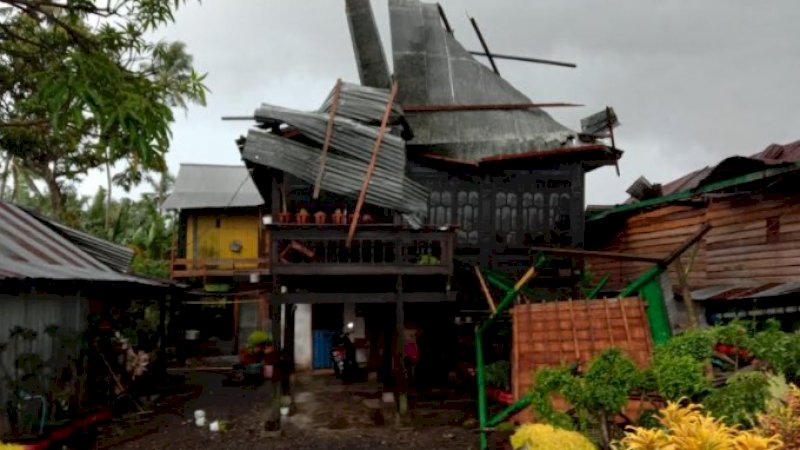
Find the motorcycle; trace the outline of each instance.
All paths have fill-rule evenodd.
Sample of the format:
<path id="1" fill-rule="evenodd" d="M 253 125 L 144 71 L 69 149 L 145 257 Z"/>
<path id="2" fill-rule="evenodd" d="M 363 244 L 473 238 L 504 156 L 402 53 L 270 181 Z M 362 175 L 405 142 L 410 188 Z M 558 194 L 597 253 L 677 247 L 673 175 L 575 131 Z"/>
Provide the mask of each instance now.
<path id="1" fill-rule="evenodd" d="M 348 323 L 344 330 L 335 338 L 331 352 L 331 356 L 333 363 L 335 376 L 344 381 L 356 380 L 361 372 L 356 360 L 356 348 L 350 338 L 353 327 L 353 323 Z"/>

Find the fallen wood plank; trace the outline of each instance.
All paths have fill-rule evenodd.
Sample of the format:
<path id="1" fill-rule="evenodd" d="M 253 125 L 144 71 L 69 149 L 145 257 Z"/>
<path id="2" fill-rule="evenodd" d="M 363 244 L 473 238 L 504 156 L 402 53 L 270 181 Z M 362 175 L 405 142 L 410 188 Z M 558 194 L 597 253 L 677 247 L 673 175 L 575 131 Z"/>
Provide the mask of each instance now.
<path id="1" fill-rule="evenodd" d="M 350 248 L 360 216 L 360 213 L 364 203 L 368 186 L 375 168 L 380 148 L 386 129 L 398 89 L 397 81 L 392 83 L 392 87 L 385 111 L 381 121 L 380 129 L 372 150 L 372 157 L 366 172 L 365 177 L 355 208 L 352 222 L 351 222 L 346 240 L 346 247 Z"/>
<path id="2" fill-rule="evenodd" d="M 314 200 L 318 199 L 320 191 L 320 187 L 324 174 L 327 155 L 333 132 L 334 121 L 339 106 L 339 102 L 342 84 L 341 78 L 338 78 L 334 89 L 332 103 L 330 109 L 328 121 L 326 128 L 325 135 L 321 151 L 318 173 L 314 185 L 312 197 Z"/>

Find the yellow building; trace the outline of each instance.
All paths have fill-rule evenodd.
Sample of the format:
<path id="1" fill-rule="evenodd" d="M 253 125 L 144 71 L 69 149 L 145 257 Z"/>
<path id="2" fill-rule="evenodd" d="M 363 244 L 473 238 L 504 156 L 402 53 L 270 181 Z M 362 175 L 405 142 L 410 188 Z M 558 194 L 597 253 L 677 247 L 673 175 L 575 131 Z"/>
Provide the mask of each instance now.
<path id="1" fill-rule="evenodd" d="M 266 329 L 268 318 L 268 253 L 269 245 L 262 232 L 262 217 L 264 201 L 244 166 L 182 164 L 178 173 L 173 191 L 162 206 L 177 213 L 178 219 L 172 261 L 172 278 L 191 285 L 194 294 L 182 308 L 181 326 L 187 330 L 187 335 L 199 334 L 199 339 L 216 338 L 225 353 L 235 351 L 254 329 Z"/>

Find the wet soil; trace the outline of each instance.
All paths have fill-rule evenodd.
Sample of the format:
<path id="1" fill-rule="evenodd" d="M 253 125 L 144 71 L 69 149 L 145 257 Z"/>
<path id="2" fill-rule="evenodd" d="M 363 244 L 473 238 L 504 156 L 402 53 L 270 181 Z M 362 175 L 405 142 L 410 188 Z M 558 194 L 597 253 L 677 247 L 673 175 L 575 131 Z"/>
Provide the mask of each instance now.
<path id="1" fill-rule="evenodd" d="M 250 448 L 289 449 L 425 449 L 478 449 L 478 435 L 474 425 L 474 406 L 469 399 L 455 398 L 447 391 L 431 392 L 424 396 L 413 396 L 410 403 L 411 413 L 401 421 L 396 417 L 393 404 L 382 402 L 380 386 L 374 382 L 345 385 L 331 376 L 300 377 L 293 385 L 294 404 L 289 415 L 282 420 L 280 433 L 264 431 L 265 415 L 271 391 L 268 386 L 254 387 L 228 386 L 223 383 L 224 375 L 212 373 L 194 373 L 187 377 L 185 392 L 161 403 L 151 415 L 130 417 L 105 427 L 98 443 L 98 448 L 132 449 L 245 449 Z M 197 427 L 192 420 L 196 409 L 204 410 L 209 421 L 224 421 L 227 429 L 223 432 L 211 432 L 208 427 Z"/>

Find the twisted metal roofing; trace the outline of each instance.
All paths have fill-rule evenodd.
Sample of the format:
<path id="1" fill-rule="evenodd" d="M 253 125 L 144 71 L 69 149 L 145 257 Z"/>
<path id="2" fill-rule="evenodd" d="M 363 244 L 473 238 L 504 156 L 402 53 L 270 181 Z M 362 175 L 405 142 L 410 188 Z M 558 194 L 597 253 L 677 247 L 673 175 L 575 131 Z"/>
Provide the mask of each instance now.
<path id="1" fill-rule="evenodd" d="M 394 73 L 400 87 L 398 98 L 399 104 L 434 104 L 451 105 L 474 104 L 531 103 L 529 98 L 487 67 L 476 60 L 442 25 L 437 5 L 416 0 L 389 0 Z M 454 111 L 405 113 L 414 135 L 408 146 L 419 146 L 444 156 L 465 161 L 478 161 L 487 157 L 523 153 L 568 147 L 572 137 L 576 137 L 578 133 L 559 123 L 543 110 L 536 108 L 528 110 L 504 111 Z"/>

